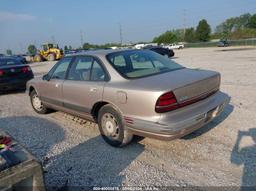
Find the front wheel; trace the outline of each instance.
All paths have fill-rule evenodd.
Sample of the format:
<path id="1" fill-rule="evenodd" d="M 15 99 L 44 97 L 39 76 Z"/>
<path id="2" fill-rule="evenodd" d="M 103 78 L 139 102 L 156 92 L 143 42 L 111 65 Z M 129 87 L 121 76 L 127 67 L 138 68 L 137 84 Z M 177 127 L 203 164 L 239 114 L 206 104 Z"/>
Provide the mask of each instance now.
<path id="1" fill-rule="evenodd" d="M 39 97 L 36 91 L 34 89 L 30 94 L 30 96 L 31 104 L 33 108 L 36 112 L 40 114 L 44 114 L 48 113 L 49 110 L 44 106 Z"/>
<path id="2" fill-rule="evenodd" d="M 54 53 L 52 53 L 48 55 L 47 58 L 48 61 L 55 61 L 56 59 L 56 57 Z"/>
<path id="3" fill-rule="evenodd" d="M 42 56 L 40 55 L 35 55 L 34 60 L 32 61 L 37 62 L 42 62 L 43 60 Z"/>
<path id="4" fill-rule="evenodd" d="M 105 105 L 100 109 L 98 117 L 98 122 L 99 128 L 101 135 L 106 142 L 112 146 L 117 147 L 121 147 L 126 145 L 130 143 L 133 137 L 133 133 L 132 135 L 127 129 L 126 130 L 123 123 L 122 116 L 119 112 L 110 105 Z"/>

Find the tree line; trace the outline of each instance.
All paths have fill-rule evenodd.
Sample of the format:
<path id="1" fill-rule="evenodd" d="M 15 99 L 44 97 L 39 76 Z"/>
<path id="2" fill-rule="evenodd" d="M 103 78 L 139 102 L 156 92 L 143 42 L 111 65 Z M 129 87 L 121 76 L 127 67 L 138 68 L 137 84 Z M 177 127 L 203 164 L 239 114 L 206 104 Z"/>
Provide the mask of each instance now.
<path id="1" fill-rule="evenodd" d="M 82 47 L 76 48 L 74 49 L 81 49 L 85 50 L 94 49 L 98 49 L 102 48 L 103 49 L 112 47 L 116 46 L 119 47 L 120 45 L 121 44 L 113 43 L 109 43 L 101 45 L 92 44 L 88 43 L 84 43 Z M 30 44 L 27 49 L 29 54 L 34 56 L 35 55 L 37 54 L 37 49 L 35 45 L 31 44 Z M 65 45 L 64 47 L 64 51 L 73 50 L 74 50 L 71 45 Z M 10 51 L 9 49 L 8 51 Z"/>
<path id="2" fill-rule="evenodd" d="M 222 23 L 217 26 L 214 33 L 212 33 L 212 30 L 206 19 L 202 19 L 198 24 L 196 28 L 192 27 L 191 28 L 183 29 L 169 30 L 158 36 L 153 39 L 153 42 L 160 44 L 161 43 L 171 43 L 183 41 L 188 42 L 206 42 L 212 39 L 231 39 L 233 40 L 238 39 L 251 38 L 256 37 L 256 14 L 251 15 L 250 13 L 246 13 L 237 17 L 232 17 L 226 20 Z"/>
<path id="3" fill-rule="evenodd" d="M 179 29 L 167 31 L 159 36 L 154 38 L 153 41 L 155 43 L 161 44 L 162 43 L 170 43 L 182 41 L 191 42 L 201 41 L 204 42 L 209 40 L 210 38 L 211 32 L 211 28 L 210 26 L 205 19 L 204 19 L 199 22 L 197 27 L 195 28 L 197 29 L 192 28 L 188 28 L 184 30 L 185 29 Z"/>

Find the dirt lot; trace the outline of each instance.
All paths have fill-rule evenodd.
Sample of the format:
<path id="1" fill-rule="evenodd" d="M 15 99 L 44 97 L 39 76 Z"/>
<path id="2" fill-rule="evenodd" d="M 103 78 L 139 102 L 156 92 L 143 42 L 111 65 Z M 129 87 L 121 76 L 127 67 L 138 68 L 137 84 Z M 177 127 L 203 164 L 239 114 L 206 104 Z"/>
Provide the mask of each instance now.
<path id="1" fill-rule="evenodd" d="M 11 134 L 43 162 L 47 187 L 54 186 L 60 187 L 65 186 L 145 186 L 153 185 L 158 186 L 236 186 L 237 190 L 241 185 L 256 186 L 256 75 L 256 49 L 250 48 L 229 48 L 186 49 L 177 51 L 174 60 L 188 67 L 208 69 L 219 71 L 222 75 L 222 90 L 230 95 L 232 99 L 230 104 L 225 110 L 222 115 L 205 127 L 184 138 L 169 142 L 164 142 L 147 138 L 136 142 L 122 149 L 113 148 L 103 142 L 99 134 L 96 125 L 88 122 L 81 124 L 71 117 L 60 112 L 53 113 L 44 116 L 35 114 L 30 105 L 28 96 L 23 93 L 14 93 L 0 96 L 0 128 Z M 36 74 L 41 74 L 47 71 L 54 63 L 45 62 L 40 64 L 36 63 L 31 65 L 33 70 Z M 245 132 L 238 134 L 239 130 Z M 239 146 L 235 143 L 239 141 Z"/>

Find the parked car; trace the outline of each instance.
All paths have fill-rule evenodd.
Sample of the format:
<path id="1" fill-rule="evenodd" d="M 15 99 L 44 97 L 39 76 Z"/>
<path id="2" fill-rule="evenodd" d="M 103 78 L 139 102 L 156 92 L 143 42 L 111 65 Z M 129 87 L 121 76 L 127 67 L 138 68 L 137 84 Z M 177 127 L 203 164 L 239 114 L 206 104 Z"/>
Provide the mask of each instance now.
<path id="1" fill-rule="evenodd" d="M 164 48 L 173 49 L 183 49 L 184 48 L 184 44 L 180 43 L 177 44 L 173 43 L 174 44 L 164 45 L 163 46 Z"/>
<path id="2" fill-rule="evenodd" d="M 17 59 L 23 63 L 23 64 L 27 64 L 27 60 L 26 60 L 25 56 L 21 55 L 13 55 L 12 57 Z"/>
<path id="3" fill-rule="evenodd" d="M 0 91 L 3 91 L 17 89 L 25 89 L 27 81 L 28 81 L 34 77 L 33 73 L 30 67 L 31 66 L 25 65 L 19 60 L 15 58 L 11 57 L 1 57 L 0 60 Z"/>
<path id="4" fill-rule="evenodd" d="M 77 53 L 77 50 L 65 50 L 64 53 L 65 56 L 68 55 Z"/>
<path id="5" fill-rule="evenodd" d="M 225 47 L 229 46 L 229 44 L 227 40 L 222 40 L 218 42 L 218 47 Z"/>
<path id="6" fill-rule="evenodd" d="M 103 50 L 99 51 L 90 51 L 80 54 L 68 56 L 59 61 L 48 73 L 42 77 L 35 78 L 27 83 L 27 88 L 31 101 L 32 106 L 37 113 L 43 114 L 47 113 L 50 108 L 63 111 L 97 123 L 101 134 L 104 140 L 112 146 L 119 147 L 129 143 L 132 139 L 133 135 L 137 135 L 156 138 L 164 140 L 171 140 L 188 134 L 200 128 L 208 123 L 221 113 L 229 101 L 229 96 L 219 90 L 220 84 L 220 75 L 218 72 L 195 69 L 189 69 L 182 66 L 169 59 L 149 50 Z"/>
<path id="7" fill-rule="evenodd" d="M 169 57 L 169 58 L 174 56 L 175 54 L 173 50 L 167 48 L 159 47 L 146 47 L 143 49 L 147 49 L 155 52 L 161 55 Z"/>

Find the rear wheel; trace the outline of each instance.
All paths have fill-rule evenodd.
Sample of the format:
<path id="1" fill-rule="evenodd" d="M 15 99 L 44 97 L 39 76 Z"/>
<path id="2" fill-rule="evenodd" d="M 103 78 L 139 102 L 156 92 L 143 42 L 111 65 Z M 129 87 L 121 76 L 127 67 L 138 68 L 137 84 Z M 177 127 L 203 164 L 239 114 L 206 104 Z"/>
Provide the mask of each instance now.
<path id="1" fill-rule="evenodd" d="M 56 59 L 56 57 L 54 53 L 52 53 L 48 55 L 47 58 L 48 61 L 55 61 Z"/>
<path id="2" fill-rule="evenodd" d="M 101 108 L 99 112 L 98 123 L 100 132 L 103 138 L 106 142 L 112 146 L 117 147 L 121 147 L 126 145 L 132 141 L 133 135 L 126 129 L 125 128 L 123 123 L 122 116 L 119 112 L 110 105 L 106 105 Z"/>
<path id="3" fill-rule="evenodd" d="M 36 91 L 34 89 L 30 94 L 30 96 L 31 104 L 33 108 L 36 112 L 40 114 L 44 114 L 48 113 L 49 110 L 44 106 L 39 97 Z"/>

